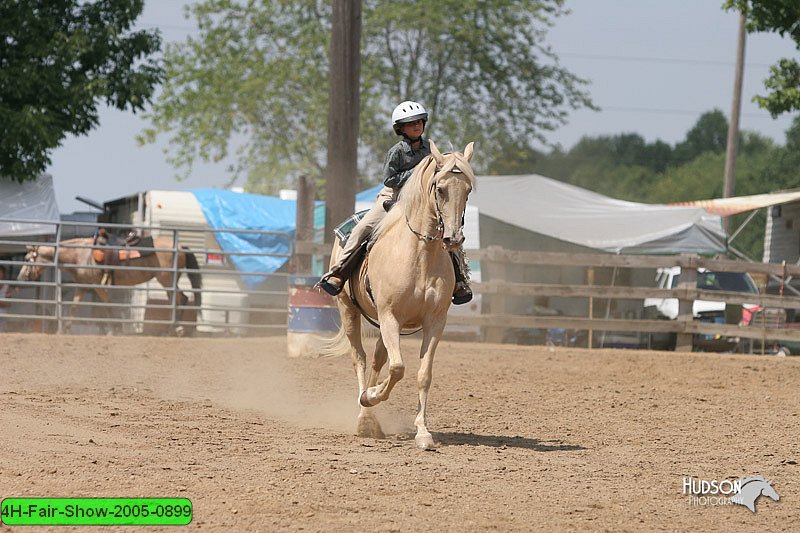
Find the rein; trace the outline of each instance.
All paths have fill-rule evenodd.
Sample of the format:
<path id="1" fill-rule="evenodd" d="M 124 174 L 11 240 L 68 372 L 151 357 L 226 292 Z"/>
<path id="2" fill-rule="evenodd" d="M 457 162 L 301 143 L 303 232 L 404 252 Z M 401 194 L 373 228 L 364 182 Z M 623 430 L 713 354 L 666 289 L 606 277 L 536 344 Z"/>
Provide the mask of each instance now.
<path id="1" fill-rule="evenodd" d="M 438 193 L 435 188 L 437 180 L 435 178 L 435 174 L 441 171 L 441 168 L 437 167 L 434 172 L 434 178 L 431 182 L 430 189 L 434 191 L 435 198 L 434 202 L 436 214 L 438 219 L 438 223 L 436 229 L 436 234 L 432 236 L 416 231 L 411 225 L 407 215 L 405 215 L 405 218 L 407 226 L 417 237 L 427 242 L 431 242 L 435 240 L 441 240 L 444 236 L 444 222 L 439 203 Z M 454 167 L 454 172 L 457 167 Z"/>

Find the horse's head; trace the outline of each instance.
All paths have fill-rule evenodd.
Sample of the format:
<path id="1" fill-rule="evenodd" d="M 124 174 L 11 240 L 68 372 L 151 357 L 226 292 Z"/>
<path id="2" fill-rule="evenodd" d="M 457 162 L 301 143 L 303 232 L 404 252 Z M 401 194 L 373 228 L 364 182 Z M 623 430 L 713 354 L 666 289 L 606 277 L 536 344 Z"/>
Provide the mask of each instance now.
<path id="1" fill-rule="evenodd" d="M 761 487 L 761 494 L 770 498 L 775 501 L 779 501 L 780 497 L 777 492 L 769 481 L 766 481 Z"/>
<path id="2" fill-rule="evenodd" d="M 20 281 L 38 281 L 40 278 L 44 267 L 43 263 L 47 259 L 43 259 L 39 251 L 39 246 L 28 245 L 26 250 L 28 250 L 24 258 L 25 264 L 21 269 L 17 278 Z"/>
<path id="3" fill-rule="evenodd" d="M 463 153 L 452 153 L 442 154 L 435 145 L 433 141 L 430 141 L 431 154 L 436 164 L 435 174 L 430 182 L 430 190 L 443 232 L 442 239 L 444 246 L 449 250 L 455 249 L 463 243 L 464 239 L 463 227 L 465 210 L 468 197 L 475 184 L 475 177 L 469 162 L 473 154 L 474 143 L 470 142 L 465 148 Z"/>

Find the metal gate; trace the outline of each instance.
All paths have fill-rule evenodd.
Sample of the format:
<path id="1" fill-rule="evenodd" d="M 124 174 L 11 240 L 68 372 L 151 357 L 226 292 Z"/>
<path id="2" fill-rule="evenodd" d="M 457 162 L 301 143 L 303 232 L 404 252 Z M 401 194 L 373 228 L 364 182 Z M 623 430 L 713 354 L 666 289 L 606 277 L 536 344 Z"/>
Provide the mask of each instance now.
<path id="1" fill-rule="evenodd" d="M 123 245 L 110 246 L 62 241 L 61 235 L 78 232 L 91 233 L 97 228 L 97 223 L 8 219 L 0 219 L 19 228 L 47 225 L 53 229 L 51 233 L 26 237 L 0 239 L 0 267 L 7 271 L 6 280 L 0 282 L 8 287 L 7 295 L 0 292 L 0 331 L 64 332 L 68 329 L 76 333 L 165 334 L 176 332 L 196 332 L 209 335 L 262 335 L 284 333 L 286 329 L 287 301 L 287 265 L 294 252 L 294 242 L 290 233 L 234 228 L 210 228 L 174 226 L 136 226 L 142 235 L 172 237 L 172 246 L 168 248 L 140 247 L 141 252 L 172 252 L 172 264 L 159 267 L 145 267 L 122 263 L 118 265 L 89 264 L 81 267 L 110 273 L 104 283 L 78 283 L 68 270 L 77 266 L 59 259 L 67 248 L 127 250 Z M 54 263 L 45 264 L 39 281 L 17 281 L 17 275 L 25 265 L 24 257 L 28 246 L 53 246 Z M 172 281 L 171 294 L 154 279 L 132 286 L 113 284 L 113 273 L 124 270 L 170 272 Z M 234 235 L 250 243 L 270 243 L 270 247 L 247 251 L 220 246 L 217 236 L 222 234 Z M 178 268 L 176 250 L 194 253 L 199 269 Z M 186 273 L 200 274 L 202 285 L 200 290 L 192 289 Z M 124 232 L 132 228 L 130 224 L 102 224 L 110 232 Z M 82 290 L 95 297 L 72 304 L 74 296 Z M 95 289 L 107 290 L 110 298 L 108 304 L 98 299 Z M 174 289 L 186 295 L 189 301 L 182 305 Z M 196 293 L 202 293 L 202 305 L 196 305 Z"/>

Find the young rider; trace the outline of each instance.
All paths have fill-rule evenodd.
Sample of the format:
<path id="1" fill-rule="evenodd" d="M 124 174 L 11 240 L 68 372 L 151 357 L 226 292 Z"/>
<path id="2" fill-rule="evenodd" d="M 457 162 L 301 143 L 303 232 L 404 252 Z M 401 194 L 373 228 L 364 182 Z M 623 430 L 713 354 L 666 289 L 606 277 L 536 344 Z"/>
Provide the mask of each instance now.
<path id="1" fill-rule="evenodd" d="M 331 295 L 338 295 L 341 291 L 347 276 L 344 270 L 352 256 L 369 237 L 373 229 L 384 216 L 396 199 L 399 191 L 411 175 L 415 166 L 425 157 L 431 154 L 429 141 L 423 137 L 428 115 L 421 103 L 410 101 L 404 101 L 395 108 L 392 114 L 392 126 L 395 133 L 404 137 L 387 152 L 384 165 L 384 187 L 380 192 L 373 206 L 353 229 L 344 246 L 338 262 L 320 280 L 320 287 Z M 461 304 L 466 303 L 473 299 L 462 251 L 452 253 L 456 275 L 456 284 L 453 295 L 453 304 Z"/>

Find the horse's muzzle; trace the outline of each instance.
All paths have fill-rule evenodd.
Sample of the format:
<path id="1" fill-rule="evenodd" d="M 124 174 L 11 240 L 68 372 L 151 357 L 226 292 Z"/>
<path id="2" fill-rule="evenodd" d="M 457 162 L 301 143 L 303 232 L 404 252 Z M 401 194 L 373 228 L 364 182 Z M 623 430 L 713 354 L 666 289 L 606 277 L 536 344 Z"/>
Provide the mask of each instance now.
<path id="1" fill-rule="evenodd" d="M 446 248 L 450 250 L 454 249 L 460 246 L 464 242 L 465 238 L 463 232 L 459 231 L 457 234 L 451 237 L 443 237 L 443 243 Z"/>

